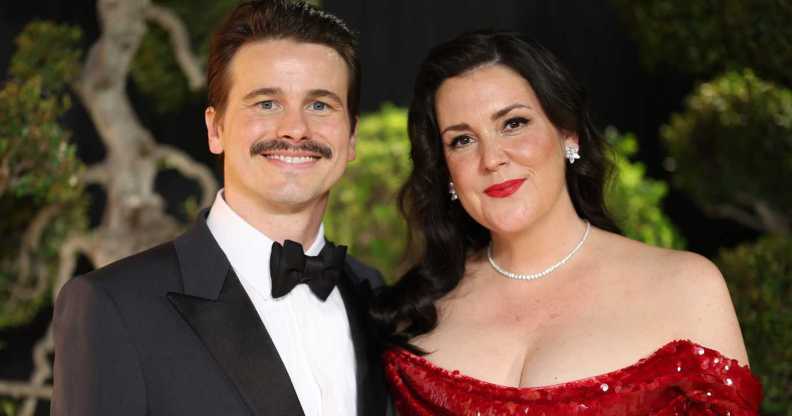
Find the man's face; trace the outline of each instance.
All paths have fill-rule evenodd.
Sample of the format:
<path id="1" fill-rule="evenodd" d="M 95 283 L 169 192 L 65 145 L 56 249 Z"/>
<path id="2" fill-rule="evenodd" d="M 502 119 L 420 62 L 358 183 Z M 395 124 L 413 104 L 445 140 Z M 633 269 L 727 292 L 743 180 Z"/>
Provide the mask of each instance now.
<path id="1" fill-rule="evenodd" d="M 221 118 L 211 106 L 206 112 L 210 151 L 216 154 L 224 153 L 225 196 L 228 201 L 277 212 L 297 212 L 327 201 L 329 188 L 342 176 L 348 162 L 355 158 L 354 139 L 347 107 L 348 71 L 346 63 L 336 51 L 326 46 L 289 40 L 265 40 L 246 44 L 236 52 L 228 68 L 229 89 L 226 107 Z"/>

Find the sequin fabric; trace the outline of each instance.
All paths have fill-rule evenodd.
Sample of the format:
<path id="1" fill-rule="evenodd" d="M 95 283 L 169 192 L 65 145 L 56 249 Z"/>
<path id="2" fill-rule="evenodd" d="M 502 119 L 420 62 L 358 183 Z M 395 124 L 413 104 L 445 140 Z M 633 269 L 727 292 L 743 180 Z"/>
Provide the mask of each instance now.
<path id="1" fill-rule="evenodd" d="M 544 387 L 517 388 L 493 384 L 438 367 L 426 359 L 401 348 L 389 348 L 384 354 L 384 364 L 396 408 L 401 416 L 450 415 L 490 416 L 513 415 L 552 416 L 581 415 L 626 416 L 723 415 L 734 416 L 757 415 L 762 396 L 761 385 L 749 369 L 715 351 L 686 340 L 671 341 L 651 355 L 628 367 L 590 378 Z"/>

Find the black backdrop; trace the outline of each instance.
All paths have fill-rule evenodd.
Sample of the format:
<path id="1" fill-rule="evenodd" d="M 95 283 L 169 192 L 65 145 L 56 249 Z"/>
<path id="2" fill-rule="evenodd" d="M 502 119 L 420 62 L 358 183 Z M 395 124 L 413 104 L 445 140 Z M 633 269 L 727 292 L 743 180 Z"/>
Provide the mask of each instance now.
<path id="1" fill-rule="evenodd" d="M 384 100 L 405 106 L 409 101 L 416 68 L 431 46 L 447 40 L 464 31 L 480 29 L 499 29 L 519 31 L 529 35 L 557 54 L 589 89 L 601 119 L 633 130 L 642 124 L 643 110 L 627 104 L 641 81 L 636 48 L 631 43 L 614 10 L 605 1 L 575 0 L 533 1 L 519 0 L 490 0 L 379 1 L 363 0 L 325 0 L 326 8 L 338 14 L 361 34 L 362 58 L 364 63 L 363 104 L 364 109 L 374 109 Z"/>
<path id="2" fill-rule="evenodd" d="M 638 47 L 631 39 L 616 10 L 605 0 L 323 0 L 324 8 L 346 20 L 360 34 L 363 66 L 362 111 L 375 111 L 386 101 L 405 107 L 409 101 L 417 65 L 431 46 L 448 39 L 463 31 L 484 28 L 503 29 L 521 31 L 537 39 L 560 58 L 589 90 L 597 124 L 601 127 L 612 125 L 623 131 L 630 131 L 638 134 L 641 149 L 637 157 L 647 165 L 649 175 L 667 180 L 667 173 L 662 168 L 663 153 L 657 139 L 658 126 L 667 121 L 670 113 L 681 108 L 684 97 L 694 85 L 692 79 L 667 69 L 649 73 L 641 67 Z M 48 19 L 80 25 L 85 33 L 86 45 L 97 36 L 95 0 L 46 0 L 30 1 L 0 0 L 0 73 L 5 77 L 14 37 L 27 22 L 34 18 Z M 708 256 L 715 256 L 719 246 L 732 244 L 753 237 L 752 233 L 730 222 L 708 219 L 683 195 L 672 191 L 665 203 L 666 211 L 685 236 L 690 249 Z M 207 149 L 202 115 L 204 103 L 195 103 L 174 114 L 164 116 L 151 112 L 130 83 L 129 92 L 141 119 L 160 141 L 179 146 L 195 158 L 208 164 L 214 163 Z M 52 311 L 46 309 L 32 326 L 0 331 L 0 339 L 8 343 L 0 352 L 0 377 L 27 377 L 30 366 L 29 350 L 33 342 L 42 334 Z M 102 159 L 104 151 L 86 114 L 75 100 L 75 108 L 67 114 L 64 121 L 74 133 L 81 158 L 89 163 Z M 163 174 L 158 182 L 158 190 L 173 200 L 190 192 L 190 185 L 175 175 Z M 92 189 L 94 222 L 102 208 L 101 193 Z"/>

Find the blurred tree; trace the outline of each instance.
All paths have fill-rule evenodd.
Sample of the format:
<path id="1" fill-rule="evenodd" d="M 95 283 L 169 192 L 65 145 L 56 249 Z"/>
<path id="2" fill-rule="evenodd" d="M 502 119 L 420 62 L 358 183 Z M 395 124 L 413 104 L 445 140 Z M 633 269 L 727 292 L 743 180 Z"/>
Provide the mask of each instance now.
<path id="1" fill-rule="evenodd" d="M 385 103 L 379 112 L 363 115 L 360 119 L 357 132 L 356 159 L 348 167 L 341 181 L 334 187 L 325 221 L 329 238 L 349 246 L 350 252 L 365 262 L 381 270 L 391 283 L 398 274 L 399 266 L 406 241 L 406 226 L 398 211 L 396 198 L 399 188 L 406 178 L 410 171 L 409 146 L 406 129 L 407 115 L 405 110 Z"/>
<path id="2" fill-rule="evenodd" d="M 762 77 L 792 87 L 792 28 L 789 23 L 792 19 L 792 2 L 776 0 L 720 0 L 646 0 L 642 1 L 612 0 L 622 11 L 642 50 L 642 57 L 649 67 L 674 67 L 705 78 L 727 70 L 752 68 Z"/>
<path id="3" fill-rule="evenodd" d="M 189 45 L 195 45 L 195 53 L 202 63 L 208 54 L 209 41 L 212 31 L 231 8 L 242 0 L 160 0 L 153 7 L 162 13 L 150 13 L 151 19 L 156 21 L 158 25 L 150 27 L 145 34 L 131 64 L 131 77 L 138 89 L 149 98 L 155 110 L 163 114 L 175 111 L 191 101 L 204 99 L 203 89 L 204 75 L 200 65 L 186 53 L 189 49 Z M 189 23 L 189 31 L 182 32 L 179 26 L 181 21 Z M 178 32 L 176 36 L 170 34 Z"/>
<path id="4" fill-rule="evenodd" d="M 792 211 L 792 193 L 782 192 L 784 179 L 792 175 L 792 91 L 760 79 L 750 70 L 730 72 L 712 81 L 700 85 L 687 100 L 684 111 L 671 117 L 670 123 L 662 127 L 661 134 L 678 169 L 673 176 L 674 183 L 689 194 L 702 207 L 712 215 L 730 218 L 744 225 L 763 232 L 789 234 Z"/>
<path id="5" fill-rule="evenodd" d="M 752 370 L 762 381 L 765 396 L 761 414 L 769 416 L 792 416 L 792 330 L 792 302 L 792 256 L 792 239 L 788 236 L 770 236 L 761 239 L 757 242 L 721 251 L 717 263 L 727 280 L 744 335 L 750 346 L 748 350 Z"/>
<path id="6" fill-rule="evenodd" d="M 762 410 L 765 415 L 792 416 L 792 389 L 789 353 L 792 349 L 789 306 L 792 253 L 789 237 L 792 225 L 792 198 L 783 181 L 792 173 L 792 92 L 788 89 L 792 84 L 792 25 L 792 3 L 787 1 L 763 0 L 748 2 L 737 0 L 714 1 L 652 0 L 639 2 L 612 0 L 622 9 L 642 49 L 642 56 L 650 68 L 671 67 L 704 79 L 720 74 L 716 79 L 702 84 L 688 97 L 682 113 L 673 115 L 660 132 L 671 156 L 670 165 L 674 167 L 672 182 L 684 191 L 710 215 L 727 218 L 766 234 L 758 242 L 723 251 L 718 262 L 729 283 L 755 373 L 762 379 L 766 395 Z"/>
<path id="7" fill-rule="evenodd" d="M 645 177 L 646 168 L 642 163 L 630 161 L 638 150 L 638 141 L 633 134 L 620 135 L 614 128 L 608 128 L 605 133 L 608 143 L 612 146 L 615 171 L 606 193 L 606 206 L 626 236 L 653 245 L 667 248 L 682 249 L 685 245 L 684 240 L 670 220 L 662 211 L 662 202 L 669 189 L 665 182 Z"/>
<path id="8" fill-rule="evenodd" d="M 2 227 L 11 230 L 27 219 L 32 230 L 22 236 L 21 260 L 16 271 L 6 262 L 0 263 L 0 297 L 9 291 L 11 300 L 3 304 L 0 317 L 18 322 L 29 318 L 36 305 L 49 298 L 46 289 L 52 287 L 55 293 L 72 276 L 78 255 L 83 255 L 98 267 L 174 237 L 184 225 L 166 213 L 163 198 L 154 191 L 155 176 L 161 169 L 172 169 L 200 184 L 200 206 L 209 206 L 217 189 L 216 179 L 208 168 L 194 161 L 181 150 L 159 143 L 139 121 L 126 93 L 131 64 L 151 23 L 169 35 L 171 49 L 190 89 L 199 91 L 205 83 L 202 66 L 191 50 L 186 25 L 172 10 L 145 0 L 97 0 L 100 34 L 84 59 L 80 59 L 79 29 L 43 23 L 32 23 L 18 39 L 18 53 L 11 66 L 12 80 L 4 87 L 0 105 L 4 110 L 0 115 L 0 154 L 2 158 L 2 186 L 0 210 L 4 213 L 13 207 L 13 214 L 5 217 Z M 56 119 L 68 106 L 68 96 L 62 95 L 66 87 L 77 97 L 90 116 L 107 151 L 105 159 L 82 170 L 74 155 L 74 149 L 65 142 L 67 135 Z M 34 370 L 27 382 L 0 380 L 0 395 L 25 398 L 17 410 L 20 416 L 33 415 L 38 400 L 50 397 L 52 334 L 51 327 L 33 349 Z M 105 210 L 97 227 L 86 231 L 81 193 L 84 184 L 98 184 L 107 194 Z M 51 262 L 28 267 L 43 278 L 29 289 L 32 273 L 26 272 L 25 253 L 34 250 L 36 256 Z M 26 206 L 77 207 L 40 219 L 37 212 L 20 209 Z M 53 238 L 40 245 L 43 236 Z"/>
<path id="9" fill-rule="evenodd" d="M 59 125 L 58 120 L 71 104 L 65 91 L 68 83 L 73 80 L 79 69 L 80 52 L 78 46 L 81 37 L 79 29 L 34 21 L 16 39 L 18 49 L 11 61 L 10 78 L 0 90 L 0 219 L 0 232 L 4 237 L 0 242 L 0 328 L 29 322 L 42 304 L 50 300 L 51 278 L 57 272 L 59 247 L 70 233 L 84 230 L 86 218 L 83 188 L 78 178 L 84 167 L 76 157 L 74 146 L 68 142 L 70 133 Z M 46 54 L 42 53 L 42 43 L 53 50 Z"/>

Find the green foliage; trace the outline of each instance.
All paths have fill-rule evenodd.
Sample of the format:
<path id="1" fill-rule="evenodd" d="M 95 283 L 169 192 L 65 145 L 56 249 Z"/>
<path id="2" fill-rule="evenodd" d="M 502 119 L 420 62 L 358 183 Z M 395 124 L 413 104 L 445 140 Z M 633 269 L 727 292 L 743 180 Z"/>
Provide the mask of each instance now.
<path id="1" fill-rule="evenodd" d="M 204 92 L 190 92 L 187 80 L 178 65 L 167 32 L 149 22 L 149 27 L 131 64 L 131 77 L 140 91 L 149 98 L 155 110 L 164 113 L 175 111 L 189 101 L 203 97 Z M 156 2 L 176 13 L 188 25 L 191 47 L 203 63 L 208 53 L 208 45 L 212 30 L 217 27 L 224 16 L 240 1 L 236 0 L 196 0 L 188 2 L 180 0 L 164 0 Z"/>
<path id="2" fill-rule="evenodd" d="M 607 129 L 606 138 L 614 150 L 613 159 L 615 166 L 615 174 L 606 191 L 606 205 L 616 221 L 626 236 L 656 246 L 679 249 L 684 248 L 685 242 L 669 219 L 662 211 L 662 201 L 668 191 L 666 182 L 645 178 L 645 166 L 638 162 L 631 162 L 630 159 L 638 150 L 637 140 L 634 135 L 629 134 L 621 136 L 613 129 Z"/>
<path id="3" fill-rule="evenodd" d="M 69 98 L 46 96 L 40 78 L 35 77 L 20 84 L 15 81 L 8 82 L 0 92 L 0 108 L 4 109 L 0 115 L 0 158 L 3 164 L 3 185 L 4 194 L 12 195 L 16 198 L 30 197 L 36 203 L 51 203 L 69 196 L 72 186 L 59 187 L 64 181 L 74 183 L 77 178 L 67 174 L 76 170 L 77 162 L 74 148 L 66 143 L 67 132 L 57 123 L 57 119 L 69 106 Z"/>
<path id="4" fill-rule="evenodd" d="M 386 104 L 376 113 L 363 115 L 359 121 L 357 133 L 357 159 L 350 164 L 343 178 L 331 193 L 331 199 L 325 220 L 328 236 L 339 243 L 348 245 L 351 253 L 366 263 L 379 269 L 391 281 L 396 275 L 406 241 L 406 226 L 397 210 L 396 197 L 399 188 L 406 179 L 411 167 L 409 159 L 409 142 L 406 129 L 406 110 Z"/>
<path id="5" fill-rule="evenodd" d="M 11 399 L 5 398 L 0 398 L 0 415 L 8 415 L 8 416 L 16 414 L 17 405 L 16 401 Z"/>
<path id="6" fill-rule="evenodd" d="M 80 72 L 82 52 L 80 45 L 82 34 L 79 28 L 72 26 L 55 24 L 43 21 L 33 21 L 26 26 L 16 39 L 17 50 L 10 64 L 9 74 L 14 80 L 27 80 L 38 76 L 45 91 L 55 93 L 62 91 Z"/>
<path id="7" fill-rule="evenodd" d="M 53 210 L 56 214 L 44 224 L 38 246 L 30 255 L 33 265 L 31 273 L 43 273 L 53 277 L 57 268 L 59 247 L 68 233 L 86 226 L 85 206 L 82 187 L 78 178 L 83 166 L 76 156 L 76 149 L 68 142 L 69 132 L 62 128 L 57 119 L 70 107 L 70 101 L 63 91 L 68 82 L 76 76 L 80 53 L 75 46 L 79 36 L 79 30 L 66 26 L 35 22 L 26 27 L 17 40 L 18 51 L 12 58 L 12 77 L 0 90 L 0 219 L 0 234 L 3 238 L 0 242 L 0 327 L 20 324 L 28 321 L 45 301 L 49 300 L 48 290 L 29 300 L 26 295 L 34 292 L 35 278 L 30 276 L 31 281 L 22 281 L 19 259 L 23 238 L 36 217 L 45 210 Z M 73 43 L 56 43 L 61 48 L 47 55 L 43 53 L 41 44 L 50 46 L 57 39 L 39 38 L 45 36 L 60 38 L 68 35 Z M 31 69 L 41 67 L 41 76 Z"/>
<path id="8" fill-rule="evenodd" d="M 684 112 L 672 116 L 670 123 L 661 129 L 661 135 L 678 167 L 673 179 L 676 185 L 690 194 L 697 203 L 705 207 L 721 204 L 752 206 L 761 201 L 776 211 L 789 214 L 792 210 L 792 192 L 778 192 L 784 188 L 783 179 L 792 176 L 792 91 L 759 79 L 749 70 L 730 72 L 698 87 L 686 101 Z"/>
<path id="9" fill-rule="evenodd" d="M 727 280 L 741 325 L 749 354 L 752 370 L 762 381 L 765 397 L 762 410 L 762 415 L 775 416 L 792 416 L 792 330 L 792 270 L 792 239 L 786 236 L 764 237 L 757 242 L 722 251 L 717 263 Z"/>
<path id="10" fill-rule="evenodd" d="M 168 113 L 176 110 L 186 103 L 192 96 L 187 80 L 179 68 L 174 55 L 172 52 L 167 33 L 157 27 L 150 27 L 144 36 L 130 69 L 131 77 L 138 89 L 145 95 L 151 98 L 149 101 L 155 110 L 160 113 Z"/>
<path id="11" fill-rule="evenodd" d="M 650 67 L 660 64 L 675 66 L 687 72 L 708 77 L 713 74 L 732 69 L 752 68 L 764 77 L 788 85 L 792 85 L 792 28 L 792 6 L 788 1 L 770 0 L 692 0 L 613 0 L 626 17 L 641 47 L 643 58 Z"/>
<path id="12" fill-rule="evenodd" d="M 243 0 L 193 0 L 189 1 L 179 0 L 157 0 L 156 3 L 168 8 L 178 15 L 187 25 L 193 50 L 198 52 L 199 56 L 204 56 L 208 53 L 209 41 L 213 31 L 217 28 L 224 17 L 237 5 L 243 2 Z"/>
<path id="13" fill-rule="evenodd" d="M 191 223 L 197 219 L 200 213 L 202 208 L 199 204 L 198 200 L 195 196 L 191 196 L 186 199 L 182 205 L 181 209 L 183 213 L 185 218 Z"/>

